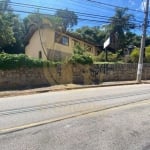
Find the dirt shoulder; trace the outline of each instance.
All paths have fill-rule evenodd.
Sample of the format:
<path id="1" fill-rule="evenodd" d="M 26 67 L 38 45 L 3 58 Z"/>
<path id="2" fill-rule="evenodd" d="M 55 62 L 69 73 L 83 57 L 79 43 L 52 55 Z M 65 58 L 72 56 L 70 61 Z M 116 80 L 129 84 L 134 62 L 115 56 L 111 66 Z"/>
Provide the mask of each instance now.
<path id="1" fill-rule="evenodd" d="M 76 89 L 87 88 L 100 87 L 113 86 L 126 85 L 139 84 L 135 81 L 118 81 L 114 82 L 104 82 L 100 84 L 96 85 L 85 85 L 71 84 L 67 84 L 57 85 L 46 87 L 37 88 L 29 89 L 16 90 L 4 91 L 0 91 L 0 97 L 9 97 L 13 96 L 26 95 L 40 93 L 57 91 L 68 90 Z M 150 84 L 150 80 L 148 80 L 144 81 L 146 80 L 142 81 L 142 84 Z"/>

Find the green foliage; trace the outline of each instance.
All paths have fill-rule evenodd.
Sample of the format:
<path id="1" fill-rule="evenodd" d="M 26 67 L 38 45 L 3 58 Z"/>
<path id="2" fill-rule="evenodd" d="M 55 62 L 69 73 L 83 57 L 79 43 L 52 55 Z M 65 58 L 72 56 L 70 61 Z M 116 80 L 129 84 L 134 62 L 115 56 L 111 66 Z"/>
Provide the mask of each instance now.
<path id="1" fill-rule="evenodd" d="M 70 63 L 76 64 L 80 63 L 78 64 L 93 64 L 93 61 L 91 56 L 89 55 L 84 55 L 74 54 L 69 60 Z"/>
<path id="2" fill-rule="evenodd" d="M 43 24 L 45 24 L 49 26 L 50 28 L 54 29 L 58 29 L 60 28 L 62 23 L 62 19 L 56 16 L 40 15 L 38 11 L 36 14 L 31 14 L 24 18 L 23 22 L 24 24 L 26 33 L 28 33 L 31 26 L 31 25 L 34 26 L 35 29 L 37 29 L 41 27 L 42 27 Z"/>
<path id="3" fill-rule="evenodd" d="M 105 60 L 105 52 L 103 50 L 97 57 L 96 55 L 94 60 L 97 62 L 104 62 Z"/>
<path id="4" fill-rule="evenodd" d="M 118 54 L 112 53 L 113 52 L 108 52 L 107 56 L 108 60 L 108 61 L 113 62 L 117 62 L 118 60 Z M 100 62 L 105 62 L 105 52 L 104 51 L 102 52 L 97 56 L 95 57 L 95 61 Z"/>
<path id="5" fill-rule="evenodd" d="M 147 53 L 146 56 L 146 62 L 149 63 L 150 63 L 150 53 Z"/>
<path id="6" fill-rule="evenodd" d="M 135 18 L 133 16 L 133 15 L 127 13 L 128 9 L 126 8 L 116 8 L 115 14 L 114 16 L 110 18 L 110 24 L 107 26 L 105 27 L 109 30 L 107 30 L 108 34 L 109 37 L 111 32 L 111 35 L 116 42 L 117 40 L 117 45 L 115 45 L 115 49 L 120 49 L 125 47 L 125 32 L 129 32 L 129 30 L 134 28 L 134 24 L 132 24 L 130 23 L 131 19 Z"/>
<path id="7" fill-rule="evenodd" d="M 146 57 L 146 62 L 149 63 L 150 63 L 150 46 L 146 47 L 145 55 Z"/>
<path id="8" fill-rule="evenodd" d="M 36 59 L 32 59 L 27 56 L 23 54 L 12 54 L 0 53 L 0 69 L 4 70 L 7 69 L 15 69 L 25 67 L 31 68 L 34 67 L 40 67 L 52 65 L 53 63 L 49 61 L 47 61 Z"/>
<path id="9" fill-rule="evenodd" d="M 78 21 L 77 22 L 78 18 L 77 15 L 72 11 L 67 10 L 69 9 L 60 10 L 60 9 L 56 11 L 55 16 L 61 18 L 62 20 L 62 28 L 65 32 L 68 28 L 71 28 L 75 25 L 77 25 Z"/>
<path id="10" fill-rule="evenodd" d="M 10 44 L 7 43 L 6 46 L 3 47 L 4 51 L 4 52 L 12 54 L 15 54 L 24 53 L 24 45 L 23 41 L 24 41 L 25 30 L 23 22 L 20 20 L 18 16 L 13 14 L 13 13 L 10 14 L 12 18 L 11 24 L 12 22 L 12 27 L 14 35 L 15 41 L 17 42 Z"/>
<path id="11" fill-rule="evenodd" d="M 67 61 L 74 64 L 78 63 L 77 64 L 79 63 L 80 64 L 93 64 L 93 60 L 91 55 L 88 53 L 86 53 L 86 50 L 82 47 L 80 45 L 76 45 L 74 48 L 74 53 L 70 59 Z"/>
<path id="12" fill-rule="evenodd" d="M 106 33 L 106 32 L 99 27 L 92 27 L 84 26 L 78 29 L 74 32 L 75 35 L 81 37 L 81 38 L 91 42 L 95 44 L 103 44 L 104 42 L 105 37 Z"/>
<path id="13" fill-rule="evenodd" d="M 139 36 L 134 33 L 130 32 L 126 32 L 125 37 L 125 41 L 124 42 L 125 46 L 133 45 L 137 47 L 140 47 L 141 37 Z"/>
<path id="14" fill-rule="evenodd" d="M 86 50 L 84 48 L 77 44 L 74 48 L 73 50 L 74 54 L 76 54 L 83 55 Z"/>
<path id="15" fill-rule="evenodd" d="M 140 49 L 136 48 L 131 52 L 130 57 L 132 62 L 137 63 L 139 59 L 139 50 Z"/>
<path id="16" fill-rule="evenodd" d="M 137 63 L 139 59 L 139 55 L 140 49 L 138 48 L 136 48 L 131 52 L 130 57 L 130 61 L 136 63 Z M 149 63 L 150 63 L 150 46 L 146 47 L 145 53 L 145 57 L 144 62 Z"/>
<path id="17" fill-rule="evenodd" d="M 118 55 L 114 53 L 108 52 L 108 60 L 111 62 L 117 62 L 118 60 Z"/>
<path id="18" fill-rule="evenodd" d="M 9 44 L 15 43 L 16 39 L 15 41 L 13 29 L 11 21 L 10 16 L 9 14 L 2 14 L 1 12 L 0 17 L 0 49 L 1 49 L 5 46 Z"/>
<path id="19" fill-rule="evenodd" d="M 123 60 L 122 58 L 123 62 L 128 63 L 132 63 L 131 57 L 129 55 L 125 55 L 127 56 L 124 56 Z"/>
<path id="20" fill-rule="evenodd" d="M 11 53 L 20 53 L 24 51 L 23 39 L 24 37 L 24 26 L 22 22 L 19 18 L 18 15 L 14 14 L 13 11 L 9 5 L 10 0 L 3 0 L 5 1 L 1 1 L 0 6 L 1 10 L 0 11 L 0 51 L 3 50 L 4 52 Z M 6 10 L 9 9 L 9 11 Z"/>

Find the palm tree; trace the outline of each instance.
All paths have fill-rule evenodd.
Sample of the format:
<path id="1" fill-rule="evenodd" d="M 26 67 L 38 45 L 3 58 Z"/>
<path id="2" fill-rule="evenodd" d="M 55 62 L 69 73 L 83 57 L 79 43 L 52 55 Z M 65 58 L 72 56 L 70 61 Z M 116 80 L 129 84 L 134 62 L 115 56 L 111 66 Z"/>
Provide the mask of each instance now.
<path id="1" fill-rule="evenodd" d="M 133 16 L 133 15 L 127 13 L 128 9 L 126 8 L 116 8 L 115 13 L 115 15 L 114 16 L 110 18 L 110 24 L 108 26 L 108 31 L 110 35 L 113 39 L 113 40 L 117 41 L 117 44 L 115 44 L 115 48 L 119 49 L 121 48 L 123 49 L 125 45 L 124 46 L 125 42 L 124 44 L 125 38 L 125 32 L 128 32 L 129 30 L 134 28 L 134 24 L 132 23 L 131 22 L 134 17 Z"/>

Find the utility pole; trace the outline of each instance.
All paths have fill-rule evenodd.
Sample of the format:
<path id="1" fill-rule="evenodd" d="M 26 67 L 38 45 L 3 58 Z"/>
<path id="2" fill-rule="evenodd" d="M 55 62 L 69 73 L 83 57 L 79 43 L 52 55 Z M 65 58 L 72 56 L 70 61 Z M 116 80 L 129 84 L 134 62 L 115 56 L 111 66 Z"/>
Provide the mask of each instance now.
<path id="1" fill-rule="evenodd" d="M 144 14 L 145 12 L 144 21 L 143 28 L 143 32 L 141 41 L 141 45 L 139 59 L 137 73 L 137 83 L 141 83 L 142 76 L 143 62 L 144 51 L 145 45 L 146 34 L 148 22 L 148 18 L 149 4 L 149 0 L 147 0 L 146 3 L 146 8 Z"/>

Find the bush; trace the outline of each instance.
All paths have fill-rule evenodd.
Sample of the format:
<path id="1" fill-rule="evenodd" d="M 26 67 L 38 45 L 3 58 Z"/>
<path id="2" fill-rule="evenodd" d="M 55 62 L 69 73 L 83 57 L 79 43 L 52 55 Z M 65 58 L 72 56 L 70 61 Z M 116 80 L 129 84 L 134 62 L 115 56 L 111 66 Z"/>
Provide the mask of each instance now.
<path id="1" fill-rule="evenodd" d="M 140 49 L 136 48 L 131 52 L 130 57 L 132 62 L 137 63 L 139 59 L 139 50 Z"/>
<path id="2" fill-rule="evenodd" d="M 123 61 L 126 63 L 132 63 L 131 58 L 129 55 L 125 55 L 127 56 L 124 56 Z"/>
<path id="3" fill-rule="evenodd" d="M 76 45 L 74 48 L 73 53 L 74 51 L 74 53 L 71 58 L 70 57 L 68 61 L 69 63 L 78 64 L 76 63 L 81 64 L 93 64 L 93 59 L 91 54 L 87 52 L 86 51 L 84 48 L 79 45 Z"/>
<path id="4" fill-rule="evenodd" d="M 110 52 L 108 52 L 108 60 L 111 62 L 117 62 L 118 55 Z"/>
<path id="5" fill-rule="evenodd" d="M 105 60 L 105 52 L 103 50 L 97 57 L 96 55 L 94 60 L 98 62 L 104 62 Z"/>
<path id="6" fill-rule="evenodd" d="M 74 54 L 75 54 L 83 55 L 84 54 L 86 50 L 84 48 L 77 44 L 77 46 L 76 44 L 73 50 Z"/>
<path id="7" fill-rule="evenodd" d="M 53 62 L 47 61 L 36 59 L 29 58 L 29 57 L 23 54 L 12 54 L 0 53 L 0 69 L 14 69 L 24 67 L 32 68 L 33 67 L 39 67 L 48 66 L 54 63 L 51 63 Z"/>
<path id="8" fill-rule="evenodd" d="M 91 56 L 89 55 L 84 55 L 74 54 L 69 60 L 70 63 L 77 64 L 75 63 L 84 64 L 93 64 L 93 60 Z"/>
<path id="9" fill-rule="evenodd" d="M 112 53 L 113 52 L 108 52 L 107 56 L 108 60 L 108 61 L 112 62 L 116 62 L 118 59 L 118 54 Z M 103 50 L 98 56 L 96 56 L 94 60 L 100 62 L 105 62 L 105 56 L 106 58 L 105 53 Z"/>
<path id="10" fill-rule="evenodd" d="M 147 53 L 146 56 L 146 62 L 149 63 L 150 63 L 150 53 Z"/>
<path id="11" fill-rule="evenodd" d="M 149 46 L 147 47 L 146 48 L 145 54 L 146 58 L 146 62 L 150 63 L 150 46 Z"/>

